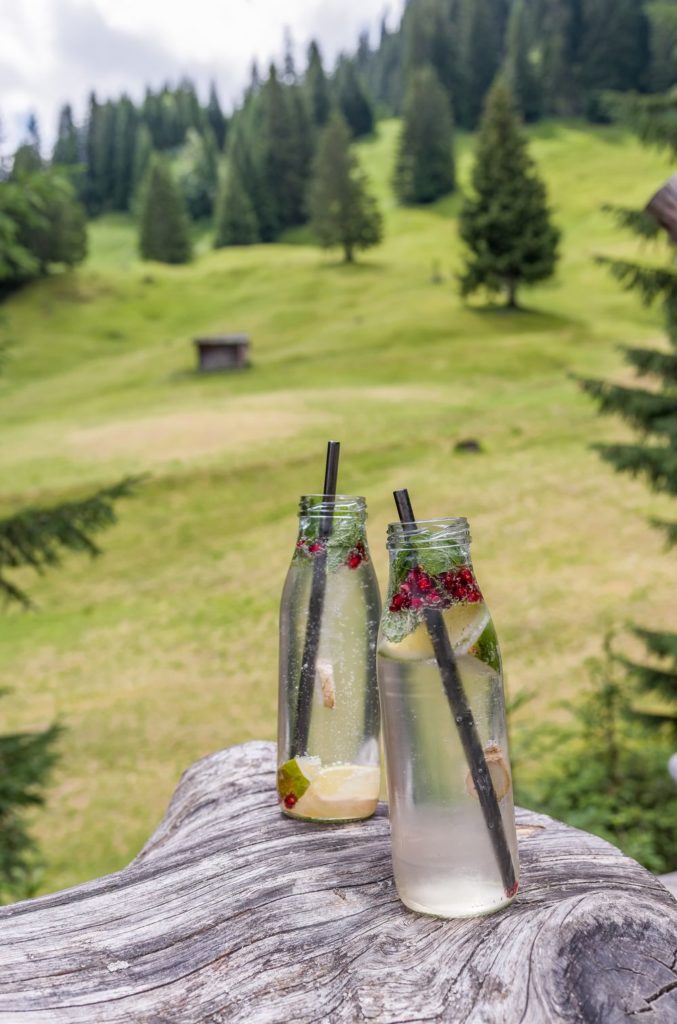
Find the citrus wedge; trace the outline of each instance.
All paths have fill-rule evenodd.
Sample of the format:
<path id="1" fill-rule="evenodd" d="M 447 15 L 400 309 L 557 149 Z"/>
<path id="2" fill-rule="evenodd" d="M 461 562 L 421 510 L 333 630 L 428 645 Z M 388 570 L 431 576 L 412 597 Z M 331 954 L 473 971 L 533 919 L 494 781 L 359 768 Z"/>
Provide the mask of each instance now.
<path id="1" fill-rule="evenodd" d="M 453 605 L 442 613 L 443 618 L 448 631 L 452 646 L 456 654 L 466 654 L 481 636 L 490 620 L 488 608 L 483 602 L 465 603 L 461 602 Z M 385 640 L 380 644 L 379 651 L 384 656 L 399 660 L 423 660 L 433 658 L 434 654 L 431 641 L 425 623 L 421 622 L 413 631 L 397 643 Z"/>
<path id="2" fill-rule="evenodd" d="M 365 817 L 373 813 L 377 805 L 380 785 L 380 769 L 375 766 L 351 765 L 336 765 L 318 769 L 309 786 L 294 806 L 291 812 L 293 816 L 318 820 L 341 820 Z"/>

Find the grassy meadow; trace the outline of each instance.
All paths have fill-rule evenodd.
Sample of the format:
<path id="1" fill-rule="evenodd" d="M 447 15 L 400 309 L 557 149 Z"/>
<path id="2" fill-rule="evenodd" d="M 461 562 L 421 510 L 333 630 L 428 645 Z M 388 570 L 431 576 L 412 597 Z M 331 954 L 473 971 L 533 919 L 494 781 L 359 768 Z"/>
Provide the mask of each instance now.
<path id="1" fill-rule="evenodd" d="M 658 536 L 645 521 L 666 506 L 640 483 L 615 476 L 589 449 L 591 442 L 624 436 L 620 424 L 600 419 L 570 374 L 624 377 L 618 342 L 656 342 L 660 319 L 623 292 L 593 260 L 594 253 L 635 252 L 635 245 L 599 209 L 604 201 L 641 205 L 669 174 L 664 159 L 618 129 L 547 123 L 532 131 L 533 151 L 547 180 L 555 217 L 563 232 L 563 256 L 555 280 L 522 296 L 528 309 L 515 314 L 460 302 L 454 282 L 461 259 L 454 218 L 458 196 L 424 209 L 397 209 L 389 188 L 397 125 L 388 121 L 358 149 L 385 211 L 385 244 L 348 267 L 316 249 L 306 229 L 292 233 L 284 244 L 212 252 L 203 232 L 190 267 L 172 268 L 137 261 L 133 226 L 124 218 L 104 218 L 91 226 L 89 260 L 82 269 L 33 284 L 0 307 L 0 334 L 14 343 L 0 385 L 0 512 L 75 495 L 130 474 L 147 474 L 136 497 L 119 505 L 119 524 L 100 538 L 106 553 L 96 562 L 69 556 L 63 571 L 23 580 L 39 607 L 34 613 L 11 610 L 0 618 L 0 686 L 13 689 L 0 703 L 0 729 L 37 728 L 58 717 L 67 728 L 47 808 L 35 820 L 46 863 L 44 891 L 120 868 L 136 853 L 160 818 L 182 770 L 197 757 L 252 737 L 274 738 L 276 705 L 277 606 L 294 539 L 296 497 L 321 486 L 325 442 L 331 435 L 344 443 L 339 489 L 369 498 L 371 549 L 385 585 L 384 525 L 393 517 L 392 488 L 408 485 L 420 516 L 466 514 L 471 521 L 477 570 L 503 641 L 509 691 L 536 690 L 528 717 L 552 715 L 551 704 L 586 685 L 586 659 L 599 653 L 606 628 L 632 617 L 667 626 L 672 574 Z M 235 375 L 200 378 L 193 371 L 192 336 L 217 331 L 244 331 L 253 337 L 253 368 Z M 467 182 L 473 140 L 464 136 L 458 144 L 459 179 Z M 483 455 L 456 455 L 453 442 L 467 436 L 481 440 Z"/>

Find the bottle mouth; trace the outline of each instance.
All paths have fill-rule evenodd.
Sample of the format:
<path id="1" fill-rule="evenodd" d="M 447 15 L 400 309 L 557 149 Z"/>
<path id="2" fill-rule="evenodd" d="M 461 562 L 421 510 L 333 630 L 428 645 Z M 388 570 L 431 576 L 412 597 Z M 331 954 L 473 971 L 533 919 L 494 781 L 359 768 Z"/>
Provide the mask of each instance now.
<path id="1" fill-rule="evenodd" d="M 311 494 L 301 496 L 299 503 L 299 516 L 304 518 L 330 516 L 334 518 L 343 518 L 366 517 L 366 499 L 361 496 L 339 494 L 335 495 Z"/>
<path id="2" fill-rule="evenodd" d="M 471 540 L 468 521 L 465 517 L 450 517 L 425 520 L 417 520 L 414 525 L 400 522 L 392 522 L 388 524 L 387 533 L 387 546 L 389 550 L 432 548 L 451 542 L 464 546 L 469 546 Z"/>

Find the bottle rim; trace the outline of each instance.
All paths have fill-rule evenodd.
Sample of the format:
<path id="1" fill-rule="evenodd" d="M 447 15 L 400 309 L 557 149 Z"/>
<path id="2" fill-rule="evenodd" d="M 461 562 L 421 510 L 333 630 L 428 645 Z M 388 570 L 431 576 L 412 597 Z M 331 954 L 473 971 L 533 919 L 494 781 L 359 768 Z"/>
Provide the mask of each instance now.
<path id="1" fill-rule="evenodd" d="M 366 515 L 366 499 L 362 496 L 341 494 L 329 495 L 321 494 L 303 494 L 299 500 L 299 516 L 306 518 L 319 516 L 350 517 L 358 515 L 362 516 Z"/>
<path id="2" fill-rule="evenodd" d="M 468 520 L 464 517 L 439 517 L 432 519 L 415 521 L 415 531 L 407 531 L 405 526 L 412 525 L 398 521 L 389 523 L 387 529 L 387 547 L 391 550 L 399 550 L 408 548 L 433 547 L 445 542 L 454 541 L 465 546 L 470 544 L 471 540 Z"/>

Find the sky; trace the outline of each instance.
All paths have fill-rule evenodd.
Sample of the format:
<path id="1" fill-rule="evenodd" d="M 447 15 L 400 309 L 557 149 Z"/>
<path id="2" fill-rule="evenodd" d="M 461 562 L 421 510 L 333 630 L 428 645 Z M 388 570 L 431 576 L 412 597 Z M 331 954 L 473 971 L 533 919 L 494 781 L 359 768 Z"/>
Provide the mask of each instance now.
<path id="1" fill-rule="evenodd" d="M 382 15 L 387 14 L 391 26 L 398 22 L 404 0 L 0 0 L 0 114 L 4 152 L 10 152 L 22 140 L 29 112 L 37 113 L 43 146 L 48 153 L 54 140 L 59 106 L 71 101 L 76 117 L 83 117 L 88 93 L 94 88 L 101 99 L 126 91 L 134 98 L 141 98 L 145 84 L 158 85 L 186 74 L 193 78 L 201 95 L 206 98 L 209 80 L 214 79 L 225 110 L 238 99 L 249 76 L 252 59 L 256 57 L 261 67 L 281 54 L 285 27 L 290 29 L 300 63 L 309 39 L 317 38 L 328 66 L 341 50 L 354 49 L 359 32 L 367 28 L 375 40 Z"/>

